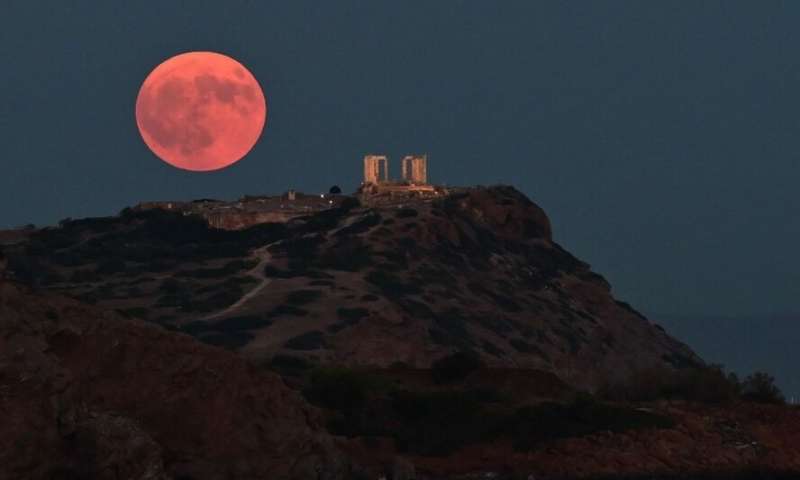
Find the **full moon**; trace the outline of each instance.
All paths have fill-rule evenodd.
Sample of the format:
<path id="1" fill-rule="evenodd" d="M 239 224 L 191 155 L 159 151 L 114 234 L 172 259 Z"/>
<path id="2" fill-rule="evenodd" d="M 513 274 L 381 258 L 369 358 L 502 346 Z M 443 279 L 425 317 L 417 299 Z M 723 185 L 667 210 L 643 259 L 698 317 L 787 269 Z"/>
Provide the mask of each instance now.
<path id="1" fill-rule="evenodd" d="M 212 52 L 189 52 L 172 57 L 157 66 L 146 78 L 139 91 L 136 103 L 136 121 L 144 142 L 160 159 L 177 168 L 193 171 L 210 171 L 224 168 L 237 162 L 250 151 L 260 136 L 266 121 L 266 101 L 262 90 L 254 76 L 242 64 L 227 56 Z"/>

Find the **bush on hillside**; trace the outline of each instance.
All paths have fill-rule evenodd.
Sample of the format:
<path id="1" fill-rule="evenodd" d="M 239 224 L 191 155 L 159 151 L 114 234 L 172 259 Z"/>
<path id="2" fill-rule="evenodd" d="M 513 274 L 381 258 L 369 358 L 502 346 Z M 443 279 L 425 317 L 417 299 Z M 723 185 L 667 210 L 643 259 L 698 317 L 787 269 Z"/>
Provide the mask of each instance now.
<path id="1" fill-rule="evenodd" d="M 287 340 L 284 344 L 285 348 L 296 350 L 316 350 L 325 346 L 324 334 L 320 331 L 310 331 Z"/>
<path id="2" fill-rule="evenodd" d="M 774 383 L 774 377 L 764 372 L 755 372 L 744 379 L 741 385 L 741 390 L 742 398 L 746 400 L 761 403 L 781 404 L 785 403 L 785 397 L 778 387 Z"/>
<path id="3" fill-rule="evenodd" d="M 722 404 L 731 402 L 739 396 L 740 388 L 738 380 L 735 375 L 726 373 L 723 367 L 718 365 L 713 365 L 705 367 L 677 370 L 666 368 L 652 368 L 639 371 L 623 382 L 607 386 L 600 390 L 600 395 L 608 399 L 618 401 L 652 401 L 662 399 L 676 399 L 711 404 Z"/>
<path id="4" fill-rule="evenodd" d="M 483 366 L 479 356 L 475 353 L 470 351 L 460 351 L 439 359 L 432 364 L 431 373 L 435 381 L 440 384 L 457 382 L 463 380 L 471 373 L 477 370 Z"/>
<path id="5" fill-rule="evenodd" d="M 589 395 L 580 395 L 571 404 L 545 403 L 520 408 L 511 416 L 503 427 L 504 432 L 509 432 L 516 450 L 529 451 L 541 442 L 557 439 L 583 436 L 600 431 L 620 432 L 630 430 L 652 428 L 670 428 L 675 425 L 672 419 L 657 414 L 625 407 L 614 406 L 602 403 Z"/>

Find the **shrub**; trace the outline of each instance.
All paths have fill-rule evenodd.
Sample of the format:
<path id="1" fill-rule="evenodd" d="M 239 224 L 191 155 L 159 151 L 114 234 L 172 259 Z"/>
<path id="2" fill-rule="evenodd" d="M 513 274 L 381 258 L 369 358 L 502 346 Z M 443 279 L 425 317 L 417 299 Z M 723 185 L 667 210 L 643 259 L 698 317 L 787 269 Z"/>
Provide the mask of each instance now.
<path id="1" fill-rule="evenodd" d="M 304 316 L 308 314 L 306 310 L 296 307 L 289 305 L 280 305 L 275 307 L 267 313 L 268 318 L 272 318 L 279 317 L 284 315 L 291 316 Z"/>
<path id="2" fill-rule="evenodd" d="M 284 345 L 287 348 L 295 350 L 315 350 L 325 346 L 324 335 L 322 331 L 310 331 L 287 340 Z"/>
<path id="3" fill-rule="evenodd" d="M 492 343 L 486 340 L 482 341 L 482 347 L 484 351 L 494 356 L 499 357 L 503 355 L 504 351 Z"/>
<path id="4" fill-rule="evenodd" d="M 464 314 L 456 308 L 451 308 L 443 312 L 435 314 L 434 319 L 436 325 L 444 331 L 450 338 L 453 344 L 466 348 L 474 343 L 472 337 L 467 329 L 468 321 Z"/>
<path id="5" fill-rule="evenodd" d="M 187 289 L 187 287 L 176 279 L 170 277 L 163 280 L 160 286 L 160 290 L 166 293 L 171 294 L 175 294 L 179 292 Z"/>
<path id="6" fill-rule="evenodd" d="M 219 291 L 204 299 L 199 300 L 184 296 L 179 297 L 177 305 L 186 311 L 207 312 L 223 309 L 233 304 L 243 296 L 244 292 L 240 286 L 236 285 L 229 285 L 224 289 Z"/>
<path id="7" fill-rule="evenodd" d="M 84 283 L 97 281 L 98 279 L 96 272 L 89 269 L 81 269 L 73 272 L 70 277 L 70 282 L 75 283 Z"/>
<path id="8" fill-rule="evenodd" d="M 783 394 L 780 390 L 774 383 L 774 377 L 764 372 L 756 372 L 745 378 L 741 385 L 742 398 L 746 400 L 762 403 L 781 404 L 785 403 L 785 399 Z"/>
<path id="9" fill-rule="evenodd" d="M 256 266 L 258 262 L 257 260 L 233 260 L 228 262 L 224 265 L 218 268 L 203 268 L 179 271 L 174 275 L 181 277 L 204 278 L 216 278 L 236 274 L 243 270 L 249 270 Z"/>
<path id="10" fill-rule="evenodd" d="M 625 407 L 611 406 L 600 402 L 588 395 L 579 395 L 571 404 L 545 403 L 520 408 L 511 416 L 503 427 L 503 431 L 510 433 L 515 450 L 526 451 L 531 449 L 541 442 L 556 439 L 583 436 L 599 431 L 619 432 L 629 430 L 651 428 L 669 428 L 675 425 L 670 418 L 652 413 Z"/>
<path id="11" fill-rule="evenodd" d="M 486 437 L 494 429 L 497 420 L 482 407 L 480 397 L 469 392 L 457 391 L 431 392 L 414 392 L 402 390 L 392 393 L 392 406 L 401 420 L 399 428 L 392 431 L 398 450 L 425 455 L 447 455 L 465 445 Z"/>
<path id="12" fill-rule="evenodd" d="M 338 230 L 335 235 L 340 237 L 359 234 L 367 231 L 381 222 L 381 216 L 377 213 L 373 212 L 355 221 L 351 224 Z"/>
<path id="13" fill-rule="evenodd" d="M 64 276 L 54 270 L 48 268 L 44 268 L 42 272 L 41 283 L 45 285 L 50 285 L 64 282 L 65 280 Z"/>
<path id="14" fill-rule="evenodd" d="M 396 218 L 409 218 L 418 216 L 418 211 L 412 208 L 401 208 L 395 214 Z"/>
<path id="15" fill-rule="evenodd" d="M 352 308 L 339 307 L 337 310 L 337 315 L 340 319 L 351 322 L 355 323 L 365 317 L 369 315 L 369 310 L 360 307 Z"/>
<path id="16" fill-rule="evenodd" d="M 270 361 L 270 366 L 275 369 L 285 372 L 294 372 L 308 369 L 311 366 L 307 360 L 301 357 L 293 356 L 292 355 L 276 354 Z"/>
<path id="17" fill-rule="evenodd" d="M 346 213 L 355 208 L 360 207 L 360 201 L 355 197 L 345 197 L 339 205 L 338 209 Z"/>
<path id="18" fill-rule="evenodd" d="M 451 383 L 464 380 L 468 375 L 483 366 L 479 356 L 475 353 L 471 351 L 460 351 L 439 359 L 432 364 L 431 373 L 436 383 Z"/>
<path id="19" fill-rule="evenodd" d="M 265 316 L 259 315 L 246 315 L 226 318 L 217 322 L 212 325 L 215 331 L 233 331 L 252 330 L 262 328 L 271 325 L 272 321 Z"/>
<path id="20" fill-rule="evenodd" d="M 247 344 L 254 336 L 247 332 L 237 331 L 235 332 L 223 332 L 206 334 L 198 337 L 202 342 L 217 346 L 231 350 L 235 350 Z"/>
<path id="21" fill-rule="evenodd" d="M 291 305 L 305 305 L 312 302 L 316 300 L 322 296 L 322 291 L 318 290 L 297 290 L 290 293 L 289 294 L 286 299 L 286 302 Z"/>
<path id="22" fill-rule="evenodd" d="M 148 317 L 149 313 L 148 309 L 144 307 L 131 307 L 127 308 L 123 308 L 117 309 L 118 312 L 127 317 L 133 317 L 140 318 L 144 319 Z"/>
<path id="23" fill-rule="evenodd" d="M 310 385 L 303 393 L 309 401 L 317 405 L 343 412 L 352 412 L 362 408 L 367 400 L 368 387 L 366 377 L 352 370 L 337 368 L 318 368 L 312 372 Z"/>
<path id="24" fill-rule="evenodd" d="M 652 401 L 660 399 L 677 399 L 712 404 L 723 404 L 732 401 L 739 395 L 740 387 L 735 375 L 726 374 L 723 367 L 718 365 L 712 365 L 707 367 L 678 370 L 663 368 L 650 368 L 639 371 L 623 382 L 601 388 L 600 395 L 610 400 L 625 401 Z"/>
<path id="25" fill-rule="evenodd" d="M 367 274 L 365 278 L 367 282 L 379 287 L 386 296 L 393 297 L 418 294 L 422 292 L 421 288 L 415 284 L 405 283 L 397 277 L 389 273 L 382 270 L 374 270 Z"/>
<path id="26" fill-rule="evenodd" d="M 96 269 L 96 273 L 101 274 L 111 274 L 123 272 L 125 271 L 126 267 L 125 261 L 121 259 L 117 258 L 109 258 L 101 261 L 98 265 Z"/>
<path id="27" fill-rule="evenodd" d="M 339 307 L 337 310 L 337 315 L 340 321 L 329 326 L 326 329 L 329 333 L 334 334 L 342 330 L 358 323 L 363 318 L 369 315 L 369 310 L 360 307 L 352 308 Z"/>
<path id="28" fill-rule="evenodd" d="M 264 273 L 265 277 L 276 278 L 281 278 L 285 279 L 298 277 L 299 276 L 303 276 L 303 272 L 295 270 L 283 270 L 269 264 L 265 266 Z"/>
<path id="29" fill-rule="evenodd" d="M 201 320 L 197 320 L 186 324 L 180 327 L 179 326 L 180 331 L 184 332 L 190 335 L 196 336 L 200 333 L 210 331 L 213 327 L 209 322 Z"/>
<path id="30" fill-rule="evenodd" d="M 374 263 L 371 256 L 370 247 L 360 237 L 340 237 L 337 242 L 320 254 L 315 265 L 320 268 L 356 272 Z"/>

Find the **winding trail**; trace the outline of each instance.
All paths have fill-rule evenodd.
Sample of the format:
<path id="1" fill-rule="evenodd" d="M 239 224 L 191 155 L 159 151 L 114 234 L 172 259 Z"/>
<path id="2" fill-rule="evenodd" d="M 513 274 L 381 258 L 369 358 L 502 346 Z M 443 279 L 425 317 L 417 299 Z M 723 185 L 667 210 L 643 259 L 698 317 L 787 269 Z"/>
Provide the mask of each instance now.
<path id="1" fill-rule="evenodd" d="M 238 309 L 263 290 L 271 282 L 271 278 L 268 278 L 265 273 L 265 267 L 271 261 L 272 257 L 267 249 L 278 242 L 274 242 L 254 250 L 254 254 L 259 260 L 258 264 L 247 272 L 248 275 L 254 276 L 260 279 L 260 283 L 255 287 L 244 295 L 237 301 L 225 309 L 208 315 L 198 320 L 207 321 L 226 316 Z"/>

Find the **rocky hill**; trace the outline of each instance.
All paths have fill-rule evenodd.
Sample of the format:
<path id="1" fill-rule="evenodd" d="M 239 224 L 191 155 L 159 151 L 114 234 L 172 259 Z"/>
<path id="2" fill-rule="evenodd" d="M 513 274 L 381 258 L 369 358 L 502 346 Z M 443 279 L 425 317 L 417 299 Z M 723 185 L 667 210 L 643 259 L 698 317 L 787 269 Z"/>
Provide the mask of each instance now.
<path id="1" fill-rule="evenodd" d="M 686 346 L 612 296 L 608 282 L 553 241 L 549 220 L 541 209 L 511 187 L 460 189 L 432 197 L 362 198 L 342 196 L 311 214 L 287 215 L 284 222 L 247 225 L 248 218 L 235 213 L 232 230 L 210 227 L 208 215 L 158 208 L 128 209 L 113 217 L 63 221 L 59 226 L 0 236 L 0 404 L 0 478 L 212 479 L 221 478 L 438 480 L 442 479 L 597 478 L 614 475 L 668 478 L 731 478 L 771 478 L 800 471 L 800 410 L 782 405 L 768 383 L 755 395 L 719 369 L 708 367 Z M 225 213 L 214 212 L 214 223 L 226 226 Z"/>
<path id="2" fill-rule="evenodd" d="M 549 220 L 541 209 L 512 187 L 467 188 L 442 198 L 362 205 L 354 198 L 339 198 L 335 207 L 284 223 L 263 223 L 237 232 L 209 228 L 201 219 L 162 210 L 128 211 L 117 217 L 62 222 L 60 228 L 42 230 L 6 251 L 17 279 L 194 335 L 204 341 L 237 350 L 248 358 L 267 361 L 277 354 L 300 355 L 325 364 L 386 366 L 399 363 L 421 368 L 455 350 L 477 351 L 488 365 L 545 369 L 576 386 L 593 387 L 639 368 L 664 364 L 679 367 L 700 362 L 691 350 L 622 302 L 613 299 L 608 282 L 553 241 Z"/>

